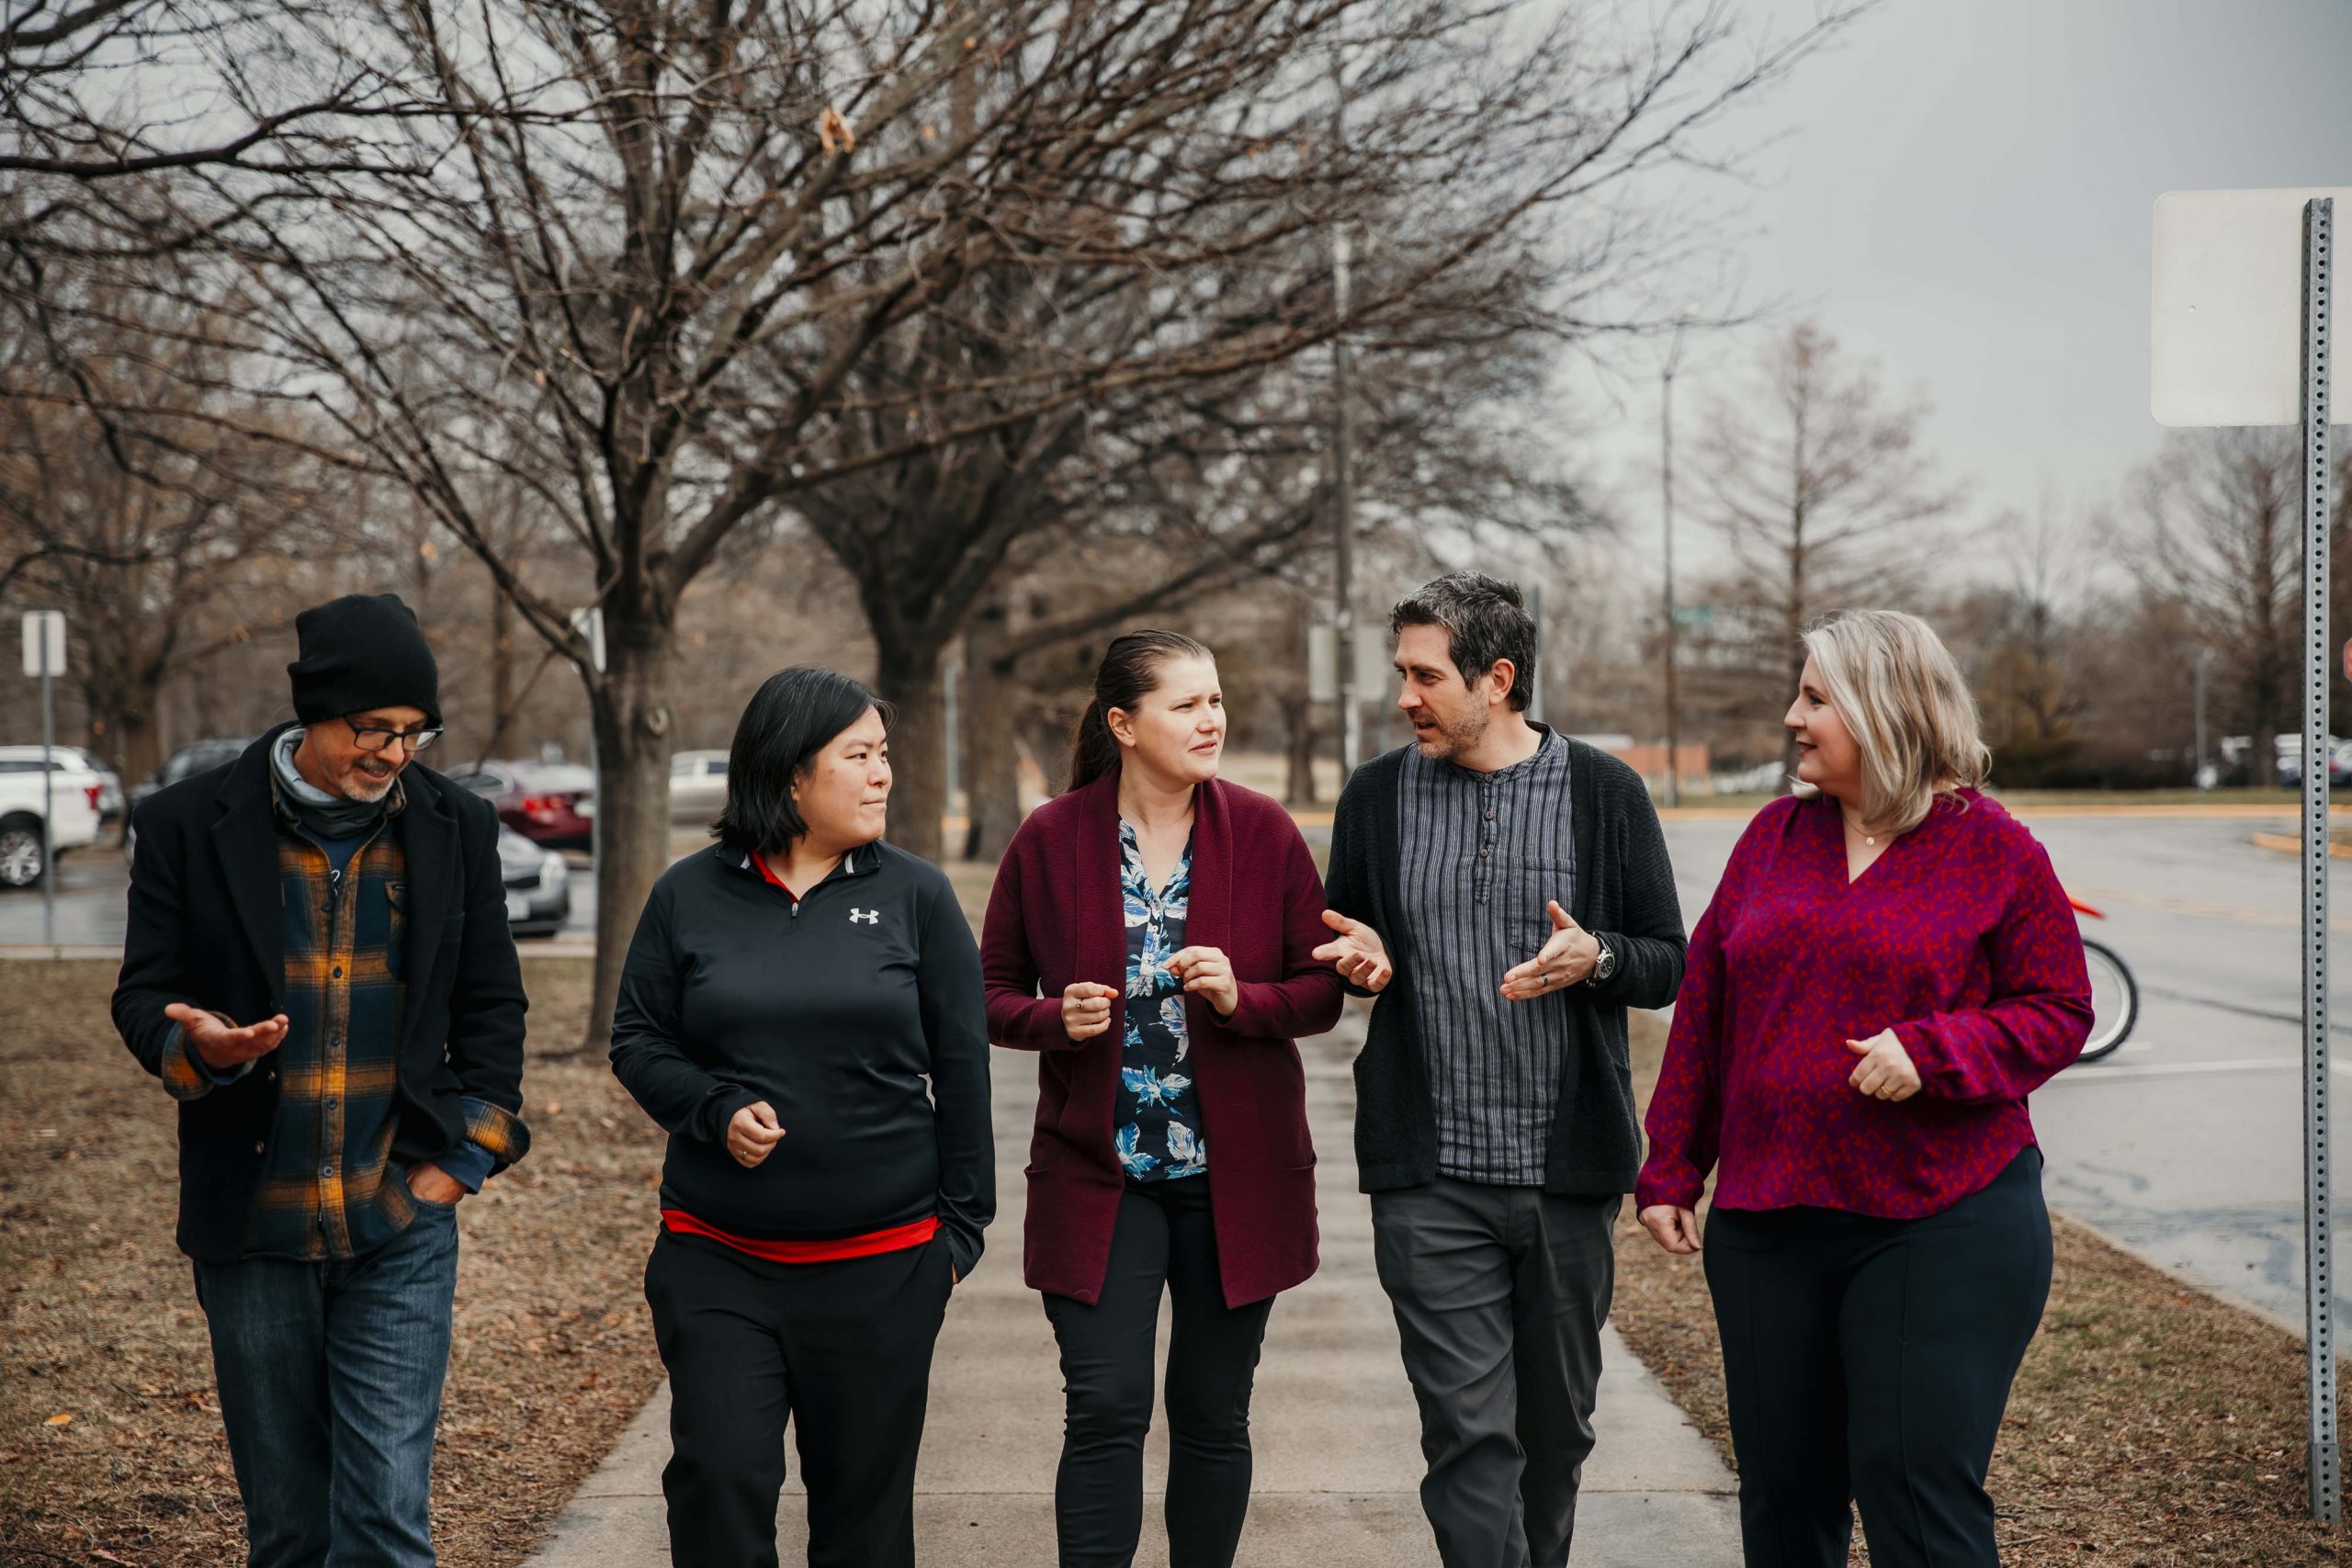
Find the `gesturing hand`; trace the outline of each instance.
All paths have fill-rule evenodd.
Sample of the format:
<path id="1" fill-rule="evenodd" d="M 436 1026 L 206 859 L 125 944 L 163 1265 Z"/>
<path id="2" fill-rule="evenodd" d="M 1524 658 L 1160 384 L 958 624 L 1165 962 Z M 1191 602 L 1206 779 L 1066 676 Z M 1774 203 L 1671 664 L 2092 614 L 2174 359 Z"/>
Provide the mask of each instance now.
<path id="1" fill-rule="evenodd" d="M 1073 1042 L 1083 1042 L 1103 1033 L 1110 1027 L 1111 1001 L 1118 993 L 1110 987 L 1095 983 L 1075 982 L 1066 987 L 1062 997 L 1062 1019 L 1066 1032 Z"/>
<path id="2" fill-rule="evenodd" d="M 1230 1018 L 1238 1007 L 1238 983 L 1227 953 L 1212 946 L 1189 946 L 1170 956 L 1169 966 L 1171 974 L 1182 982 L 1184 991 L 1198 994 L 1207 1000 L 1222 1018 Z"/>
<path id="3" fill-rule="evenodd" d="M 1914 1063 L 1892 1029 L 1864 1040 L 1847 1040 L 1848 1048 L 1861 1058 L 1849 1080 L 1859 1092 L 1891 1101 L 1905 1100 L 1917 1093 L 1923 1082 Z"/>
<path id="4" fill-rule="evenodd" d="M 1313 950 L 1311 956 L 1317 960 L 1333 962 L 1340 976 L 1350 984 L 1376 994 L 1384 989 L 1393 976 L 1393 966 L 1380 935 L 1365 924 L 1328 909 L 1322 913 L 1323 922 L 1337 934 L 1336 939 Z"/>
<path id="5" fill-rule="evenodd" d="M 730 1156 L 747 1169 L 755 1168 L 763 1161 L 786 1134 L 772 1106 L 763 1100 L 740 1109 L 730 1120 L 727 1130 L 726 1144 Z"/>
<path id="6" fill-rule="evenodd" d="M 1662 1249 L 1674 1254 L 1690 1254 L 1700 1250 L 1700 1233 L 1692 1209 L 1661 1203 L 1640 1210 L 1637 1216 L 1639 1222 Z"/>
<path id="7" fill-rule="evenodd" d="M 1600 942 L 1582 929 L 1556 900 L 1548 902 L 1546 908 L 1554 927 L 1553 933 L 1534 958 L 1506 972 L 1499 990 L 1508 1000 L 1526 1000 L 1580 982 L 1590 975 L 1600 954 Z"/>
<path id="8" fill-rule="evenodd" d="M 215 1014 L 184 1003 L 171 1003 L 164 1010 L 164 1015 L 181 1025 L 186 1042 L 195 1049 L 205 1064 L 217 1070 L 226 1070 L 271 1053 L 282 1043 L 290 1023 L 287 1016 L 281 1013 L 254 1025 L 240 1027 Z"/>

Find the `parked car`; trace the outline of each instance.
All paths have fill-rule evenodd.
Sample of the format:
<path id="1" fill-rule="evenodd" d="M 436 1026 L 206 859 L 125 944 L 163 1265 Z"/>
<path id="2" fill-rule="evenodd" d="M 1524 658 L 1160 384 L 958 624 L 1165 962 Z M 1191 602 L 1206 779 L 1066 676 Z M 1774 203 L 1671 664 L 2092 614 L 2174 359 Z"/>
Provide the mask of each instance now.
<path id="1" fill-rule="evenodd" d="M 670 784 L 670 810 L 673 820 L 692 820 L 707 822 L 716 818 L 725 803 L 729 753 L 724 750 L 689 750 L 676 753 L 672 757 Z"/>
<path id="2" fill-rule="evenodd" d="M 560 852 L 542 846 L 502 824 L 498 844 L 510 931 L 515 937 L 552 937 L 561 929 L 571 915 L 570 868 Z"/>
<path id="3" fill-rule="evenodd" d="M 2284 787 L 2300 789 L 2302 780 L 2302 737 L 2298 734 L 2283 734 L 2274 737 L 2279 784 Z M 2330 759 L 2329 780 L 2331 787 L 2352 782 L 2352 743 L 2329 737 L 2327 742 Z"/>
<path id="4" fill-rule="evenodd" d="M 450 773 L 452 782 L 492 802 L 503 822 L 536 844 L 549 848 L 587 848 L 593 843 L 594 775 L 587 768 L 576 764 L 497 760 Z"/>
<path id="5" fill-rule="evenodd" d="M 49 818 L 49 851 L 57 856 L 96 841 L 100 834 L 102 782 L 74 753 L 53 748 L 47 778 L 43 776 L 41 749 L 37 746 L 0 746 L 0 887 L 23 888 L 38 886 L 49 871 L 49 858 L 43 853 L 43 818 Z"/>
<path id="6" fill-rule="evenodd" d="M 110 822 L 120 818 L 126 810 L 126 799 L 120 777 L 104 760 L 83 747 L 58 747 L 53 750 L 69 752 L 80 761 L 86 769 L 96 775 L 102 784 L 99 806 L 102 821 Z"/>
<path id="7" fill-rule="evenodd" d="M 156 793 L 188 777 L 233 761 L 253 742 L 253 737 L 213 737 L 194 741 L 174 751 L 153 778 L 132 786 L 129 793 L 130 806 L 135 807 Z"/>

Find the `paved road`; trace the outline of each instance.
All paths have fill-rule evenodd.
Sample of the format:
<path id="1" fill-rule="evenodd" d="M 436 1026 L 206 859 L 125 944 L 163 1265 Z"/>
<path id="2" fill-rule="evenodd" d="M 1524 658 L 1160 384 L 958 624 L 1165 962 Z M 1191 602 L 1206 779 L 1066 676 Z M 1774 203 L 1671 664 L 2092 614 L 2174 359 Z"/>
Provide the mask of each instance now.
<path id="1" fill-rule="evenodd" d="M 2143 988 L 2142 1019 L 2130 1043 L 2106 1061 L 2069 1070 L 2033 1099 L 2033 1117 L 2050 1163 L 2046 1182 L 2052 1204 L 2172 1266 L 2299 1324 L 2303 1314 L 2299 885 L 2297 860 L 2253 846 L 2256 828 L 2292 833 L 2292 821 L 2043 814 L 2021 810 L 2071 891 L 2109 917 L 2085 924 L 2132 964 Z M 1688 920 L 1704 908 L 1742 822 L 1681 819 L 1667 825 Z M 2335 1082 L 2352 1113 L 2352 993 L 2337 1001 Z M 2345 975 L 2352 919 L 2337 918 L 2330 951 L 2335 973 Z M 2337 1296 L 2339 1329 L 2352 1332 L 2352 1297 Z"/>

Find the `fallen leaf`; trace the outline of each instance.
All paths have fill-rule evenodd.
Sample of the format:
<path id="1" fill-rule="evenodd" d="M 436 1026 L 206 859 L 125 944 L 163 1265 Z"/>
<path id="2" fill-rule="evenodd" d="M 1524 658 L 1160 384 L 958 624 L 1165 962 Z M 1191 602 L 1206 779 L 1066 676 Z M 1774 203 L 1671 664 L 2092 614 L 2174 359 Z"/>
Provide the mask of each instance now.
<path id="1" fill-rule="evenodd" d="M 60 1413 L 48 1417 L 43 1425 L 54 1427 L 61 1427 L 71 1424 L 75 1417 L 70 1413 Z"/>

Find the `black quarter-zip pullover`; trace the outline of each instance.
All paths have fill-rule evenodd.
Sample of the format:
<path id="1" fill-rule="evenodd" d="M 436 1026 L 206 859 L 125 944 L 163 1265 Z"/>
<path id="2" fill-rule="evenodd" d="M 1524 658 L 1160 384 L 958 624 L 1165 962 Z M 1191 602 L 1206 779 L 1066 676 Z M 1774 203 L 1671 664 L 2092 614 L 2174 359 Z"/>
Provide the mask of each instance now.
<path id="1" fill-rule="evenodd" d="M 740 851 L 720 844 L 678 862 L 655 884 L 626 959 L 611 1041 L 612 1067 L 630 1093 L 670 1134 L 660 1201 L 735 1235 L 767 1240 L 822 1240 L 858 1235 L 937 1215 L 959 1276 L 969 1276 L 995 1205 L 985 1008 L 976 944 L 946 876 L 926 862 L 884 842 L 862 846 L 796 903 Z M 725 1128 L 740 1109 L 767 1100 L 786 1134 L 757 1168 L 746 1170 L 726 1151 Z"/>

